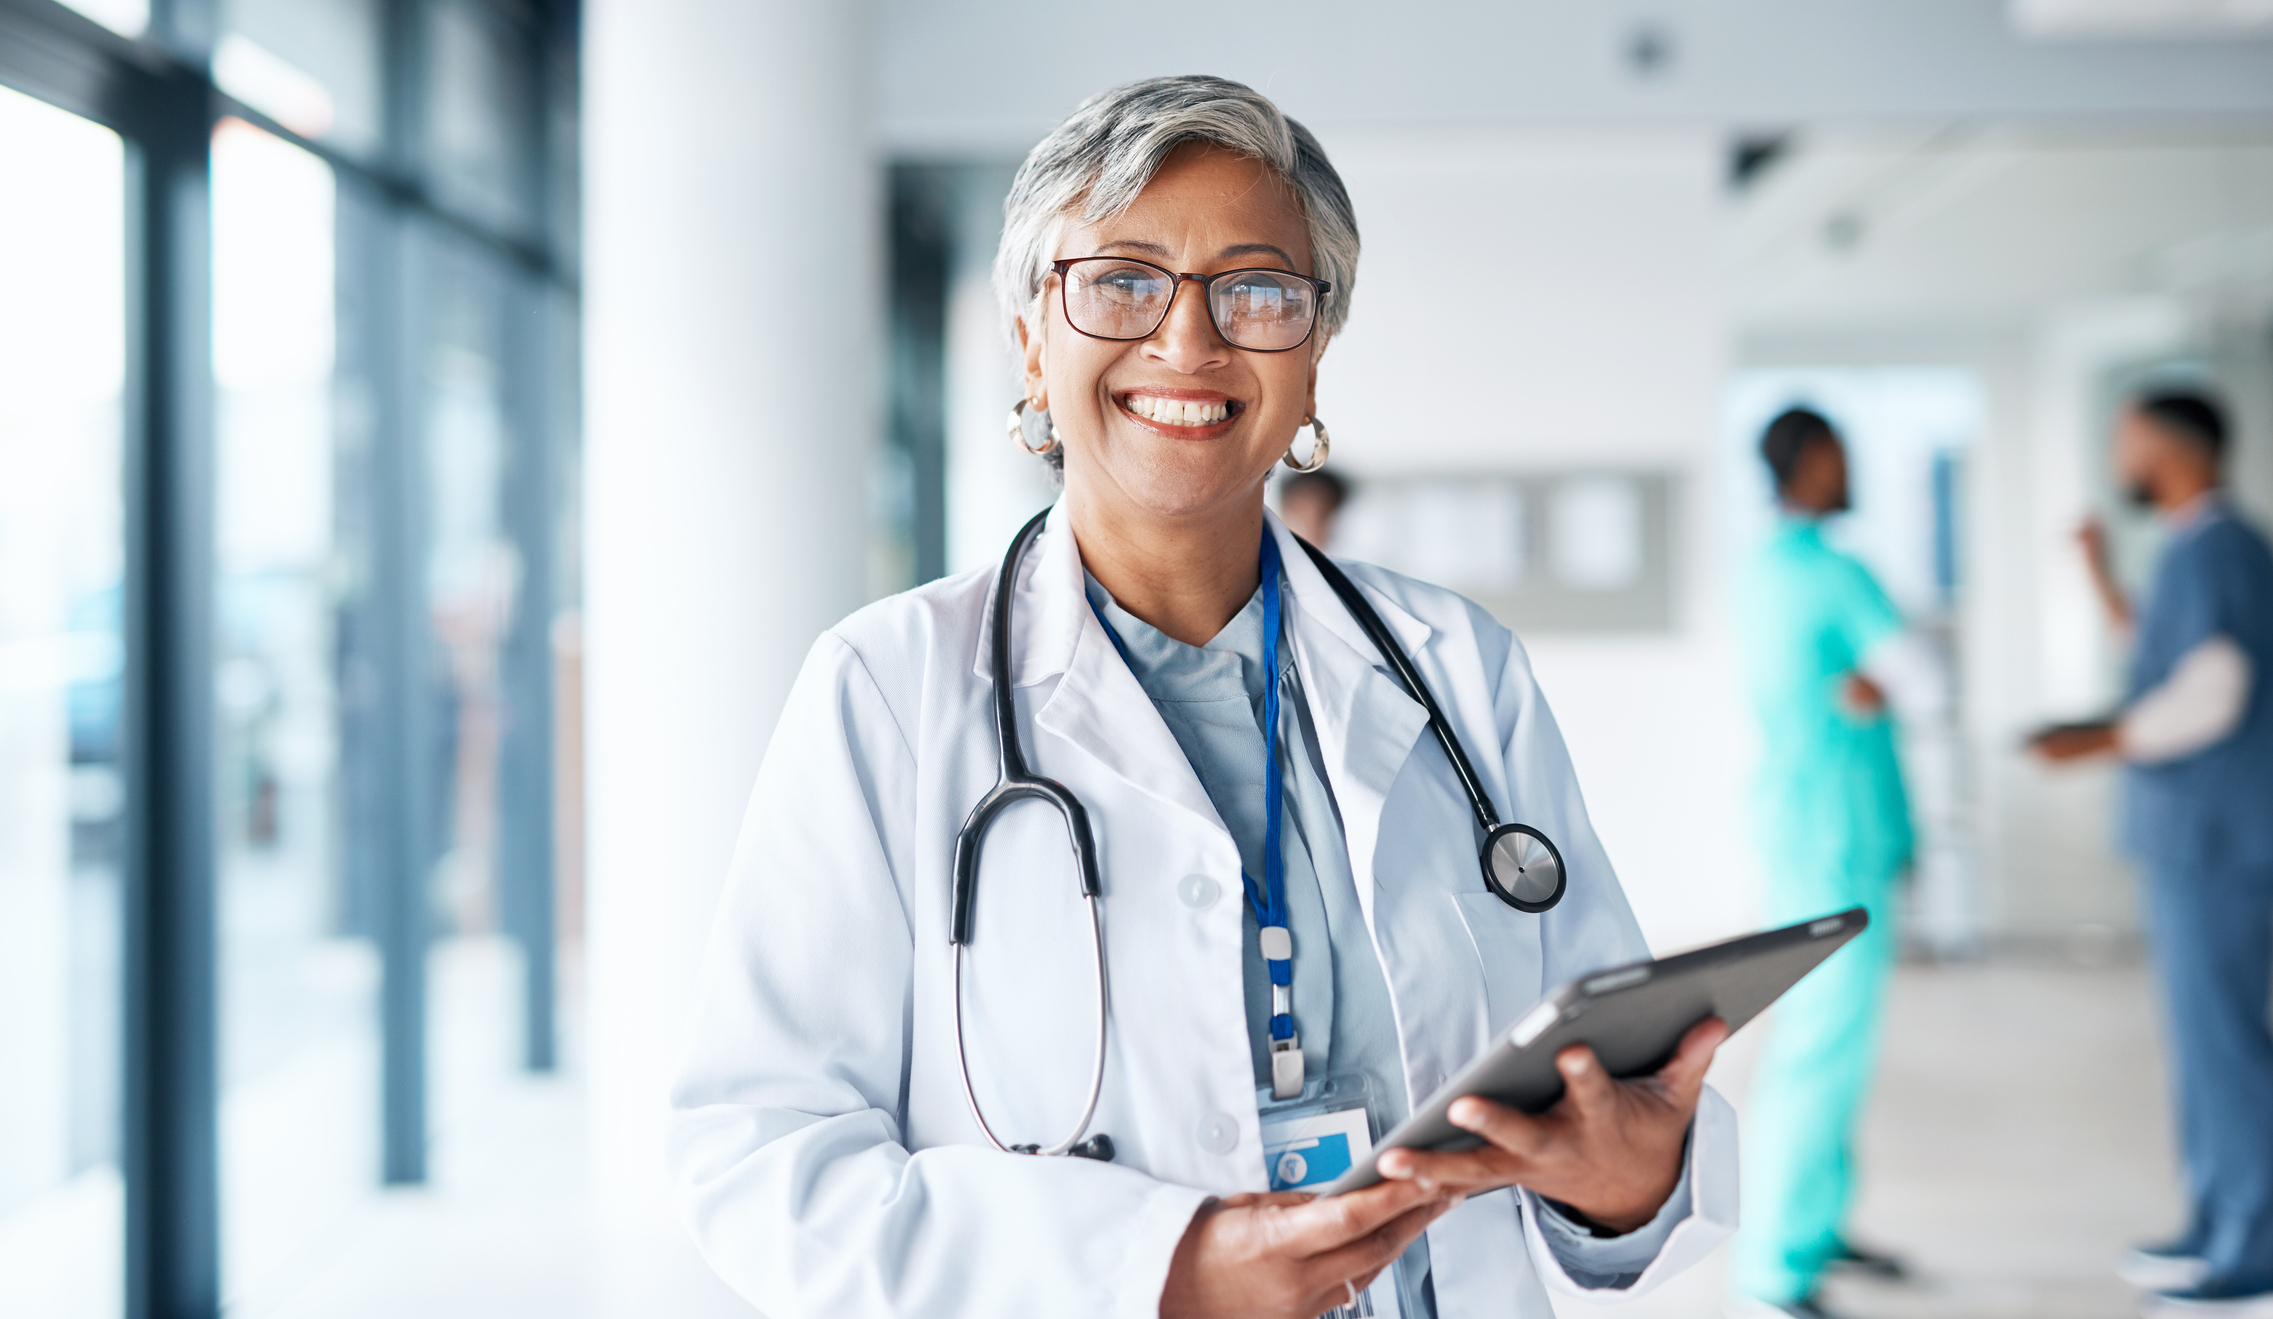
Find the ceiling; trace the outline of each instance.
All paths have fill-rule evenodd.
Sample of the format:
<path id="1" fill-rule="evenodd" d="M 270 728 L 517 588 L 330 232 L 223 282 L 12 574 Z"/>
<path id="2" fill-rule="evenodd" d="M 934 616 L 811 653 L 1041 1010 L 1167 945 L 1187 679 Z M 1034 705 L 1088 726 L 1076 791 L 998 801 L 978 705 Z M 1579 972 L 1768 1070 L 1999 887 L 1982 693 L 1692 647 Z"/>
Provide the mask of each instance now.
<path id="1" fill-rule="evenodd" d="M 2273 26 L 2273 0 L 2011 0 L 2009 10 L 2015 29 L 2032 36 L 2077 37 L 2196 36 L 2212 34 L 2257 34 Z"/>
<path id="2" fill-rule="evenodd" d="M 2198 316 L 2259 321 L 2273 311 L 2273 117 L 2186 125 L 1966 122 L 1910 127 L 1825 126 L 1801 133 L 1732 200 L 1723 251 L 1727 305 L 1740 331 L 1768 332 L 2021 323 L 2068 303 L 2142 295 L 2168 295 Z"/>
<path id="3" fill-rule="evenodd" d="M 2273 113 L 2273 28 L 2130 29 L 2103 40 L 2042 39 L 2021 27 L 2006 0 L 1413 0 L 1391 6 L 1357 0 L 1160 0 L 1139 10 L 1047 0 L 881 0 L 876 17 L 876 107 L 885 147 L 898 155 L 1018 156 L 1086 96 L 1127 80 L 1165 73 L 1212 72 L 1251 83 L 1322 133 L 1371 128 L 1638 124 L 1770 128 L 1835 119 L 1945 120 L 1968 117 Z M 2269 0 L 2027 0 L 2022 9 L 2156 9 L 2260 5 Z"/>

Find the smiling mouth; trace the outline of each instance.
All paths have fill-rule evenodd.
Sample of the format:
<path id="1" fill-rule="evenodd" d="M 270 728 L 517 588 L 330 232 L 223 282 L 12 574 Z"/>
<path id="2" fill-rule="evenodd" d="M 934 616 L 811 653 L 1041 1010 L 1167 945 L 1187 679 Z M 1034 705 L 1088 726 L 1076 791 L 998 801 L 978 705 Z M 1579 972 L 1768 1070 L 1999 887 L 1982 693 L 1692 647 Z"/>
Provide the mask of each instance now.
<path id="1" fill-rule="evenodd" d="M 1236 400 L 1173 398 L 1144 393 L 1133 393 L 1117 399 L 1124 410 L 1157 426 L 1198 429 L 1221 425 L 1244 409 Z"/>

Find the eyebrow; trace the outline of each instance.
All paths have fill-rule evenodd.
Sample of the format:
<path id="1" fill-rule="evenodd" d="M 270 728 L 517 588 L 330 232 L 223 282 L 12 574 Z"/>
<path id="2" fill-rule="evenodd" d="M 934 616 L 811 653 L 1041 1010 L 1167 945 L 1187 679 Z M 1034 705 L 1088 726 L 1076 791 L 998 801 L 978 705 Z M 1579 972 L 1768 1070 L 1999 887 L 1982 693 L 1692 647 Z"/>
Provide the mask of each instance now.
<path id="1" fill-rule="evenodd" d="M 1233 244 L 1218 252 L 1218 259 L 1261 254 L 1275 255 L 1291 268 L 1296 264 L 1289 253 L 1275 245 L 1266 243 Z M 1123 248 L 1163 257 L 1174 255 L 1169 249 L 1161 244 L 1142 240 L 1112 240 L 1100 244 L 1100 248 Z"/>
<path id="2" fill-rule="evenodd" d="M 1264 243 L 1237 244 L 1221 250 L 1219 257 L 1227 257 L 1266 254 L 1275 255 L 1291 268 L 1296 264 L 1290 254 L 1275 245 Z"/>

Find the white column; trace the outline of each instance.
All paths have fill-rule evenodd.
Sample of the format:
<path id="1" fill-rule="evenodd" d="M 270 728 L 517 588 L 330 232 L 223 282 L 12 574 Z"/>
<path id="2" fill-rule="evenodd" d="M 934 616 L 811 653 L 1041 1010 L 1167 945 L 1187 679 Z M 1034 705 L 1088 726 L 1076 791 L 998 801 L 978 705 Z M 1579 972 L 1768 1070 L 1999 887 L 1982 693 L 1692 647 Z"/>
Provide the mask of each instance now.
<path id="1" fill-rule="evenodd" d="M 870 105 L 869 6 L 844 0 L 591 0 L 584 43 L 588 832 L 588 1077 L 596 1200 L 610 1211 L 662 1222 L 665 1091 L 687 1035 L 698 959 L 751 783 L 789 684 L 814 637 L 862 602 L 867 531 L 864 478 L 875 433 L 882 235 Z"/>

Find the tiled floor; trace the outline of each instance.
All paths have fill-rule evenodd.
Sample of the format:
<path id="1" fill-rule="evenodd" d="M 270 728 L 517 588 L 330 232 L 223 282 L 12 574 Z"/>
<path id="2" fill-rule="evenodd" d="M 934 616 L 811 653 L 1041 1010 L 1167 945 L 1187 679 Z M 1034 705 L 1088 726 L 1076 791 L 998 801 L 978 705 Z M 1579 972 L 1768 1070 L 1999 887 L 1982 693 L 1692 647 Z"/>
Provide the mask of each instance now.
<path id="1" fill-rule="evenodd" d="M 536 1077 L 514 1068 L 518 964 L 499 947 L 468 945 L 437 962 L 433 1072 L 435 1091 L 428 1185 L 377 1193 L 330 1219 L 290 1264 L 263 1269 L 256 1283 L 233 1291 L 227 1319 L 645 1319 L 746 1319 L 754 1313 L 711 1275 L 684 1233 L 664 1217 L 633 1221 L 596 1202 L 587 1173 L 588 1115 L 581 1085 L 574 1079 L 576 1032 L 570 1028 L 565 1074 Z"/>
<path id="2" fill-rule="evenodd" d="M 376 1199 L 329 1251 L 327 1260 L 261 1306 L 234 1309 L 230 1319 L 607 1319 L 659 1316 L 683 1319 L 753 1315 L 704 1266 L 685 1236 L 667 1223 L 628 1228 L 605 1217 L 588 1194 L 579 1155 L 585 1140 L 585 1110 L 577 1087 L 566 1081 L 522 1080 L 507 1088 L 479 1128 L 438 1143 L 432 1188 L 389 1193 Z"/>

